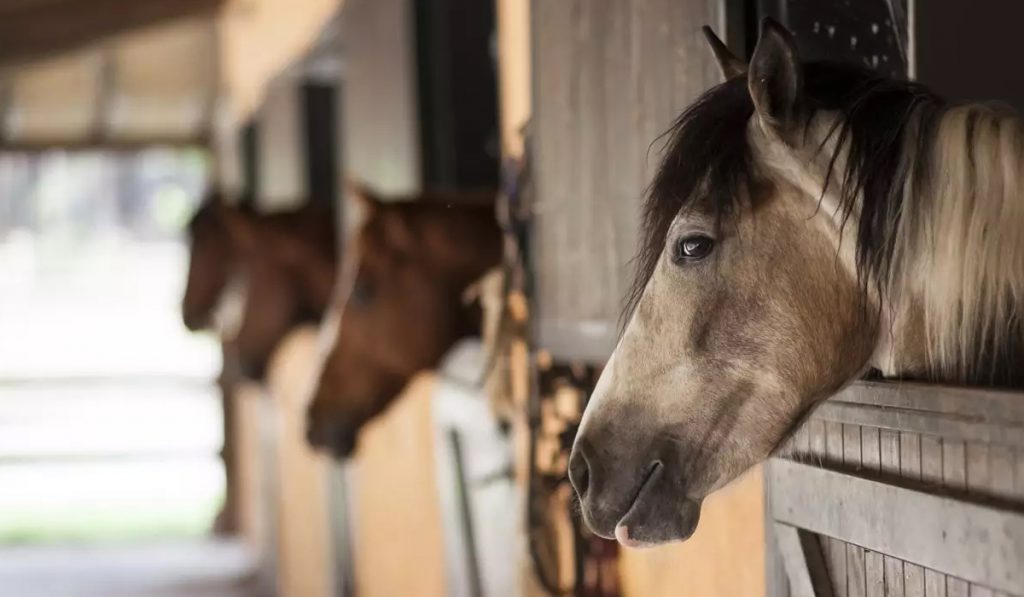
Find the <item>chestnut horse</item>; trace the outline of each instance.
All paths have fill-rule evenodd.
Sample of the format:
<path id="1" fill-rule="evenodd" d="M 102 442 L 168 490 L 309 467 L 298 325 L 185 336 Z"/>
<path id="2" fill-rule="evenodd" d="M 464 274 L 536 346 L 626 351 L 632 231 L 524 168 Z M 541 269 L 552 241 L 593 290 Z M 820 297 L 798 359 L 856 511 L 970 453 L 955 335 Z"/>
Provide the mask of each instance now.
<path id="1" fill-rule="evenodd" d="M 188 280 L 182 306 L 183 321 L 192 330 L 212 328 L 217 310 L 229 299 L 241 304 L 232 322 L 215 322 L 223 342 L 229 345 L 244 376 L 258 380 L 262 379 L 268 359 L 288 332 L 303 323 L 318 323 L 329 304 L 335 277 L 337 244 L 332 210 L 322 204 L 310 203 L 299 209 L 265 214 L 228 206 L 215 199 L 205 202 L 190 222 L 191 252 Z"/>
<path id="2" fill-rule="evenodd" d="M 291 329 L 305 322 L 318 322 L 327 307 L 334 282 L 337 245 L 332 212 L 324 206 L 311 204 L 297 210 L 266 215 L 225 205 L 218 196 L 213 195 L 205 201 L 189 223 L 190 259 L 186 288 L 182 304 L 183 322 L 192 331 L 215 328 L 221 336 L 223 364 L 218 381 L 222 395 L 224 444 L 222 455 L 228 480 L 224 506 L 213 526 L 217 533 L 232 532 L 237 525 L 236 482 L 232 476 L 234 472 L 232 394 L 237 383 L 244 377 L 260 381 L 273 352 Z M 216 315 L 231 296 L 241 307 L 229 323 Z"/>
<path id="3" fill-rule="evenodd" d="M 886 375 L 963 383 L 984 382 L 1021 374 L 1024 292 L 1024 125 L 1017 115 L 985 105 L 949 105 L 918 84 L 886 79 L 857 67 L 801 62 L 793 36 L 774 21 L 766 20 L 749 66 L 736 59 L 713 34 L 708 35 L 727 81 L 704 94 L 678 118 L 644 208 L 635 291 L 623 333 L 596 386 L 573 448 L 569 470 L 588 525 L 598 534 L 631 546 L 686 539 L 696 529 L 703 498 L 772 453 L 814 406 L 872 368 Z"/>
<path id="4" fill-rule="evenodd" d="M 502 238 L 494 210 L 494 194 L 450 196 L 428 194 L 411 201 L 384 202 L 365 191 L 353 191 L 364 217 L 358 231 L 346 246 L 336 301 L 323 330 L 329 347 L 309 411 L 308 442 L 341 458 L 352 453 L 359 428 L 395 399 L 414 375 L 437 366 L 447 350 L 461 338 L 480 333 L 480 311 L 464 302 L 465 289 L 501 262 Z"/>

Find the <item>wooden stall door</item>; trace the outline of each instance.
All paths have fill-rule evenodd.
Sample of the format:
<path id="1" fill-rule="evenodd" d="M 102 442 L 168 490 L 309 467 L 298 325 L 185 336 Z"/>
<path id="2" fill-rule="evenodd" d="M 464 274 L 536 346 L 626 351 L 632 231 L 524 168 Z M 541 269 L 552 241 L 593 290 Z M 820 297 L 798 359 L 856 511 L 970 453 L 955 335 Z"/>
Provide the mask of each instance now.
<path id="1" fill-rule="evenodd" d="M 792 439 L 783 457 L 774 459 L 768 465 L 769 505 L 777 570 L 769 593 L 774 597 L 791 596 L 956 597 L 1024 597 L 1024 394 L 897 383 L 858 383 L 822 405 Z"/>
<path id="2" fill-rule="evenodd" d="M 306 408 L 317 361 L 317 329 L 309 325 L 292 332 L 282 343 L 270 363 L 268 379 L 269 392 L 276 408 L 278 527 L 278 594 L 282 597 L 331 597 L 334 593 L 335 582 L 334 559 L 332 551 L 332 517 L 328 489 L 329 485 L 330 463 L 327 457 L 312 450 L 306 441 Z"/>
<path id="3" fill-rule="evenodd" d="M 444 554 L 445 548 L 435 466 L 435 442 L 431 402 L 434 391 L 434 376 L 425 374 L 414 380 L 388 410 L 368 424 L 361 432 L 350 478 L 353 482 L 353 538 L 356 593 L 360 597 L 393 597 L 397 596 L 442 597 L 447 595 Z"/>

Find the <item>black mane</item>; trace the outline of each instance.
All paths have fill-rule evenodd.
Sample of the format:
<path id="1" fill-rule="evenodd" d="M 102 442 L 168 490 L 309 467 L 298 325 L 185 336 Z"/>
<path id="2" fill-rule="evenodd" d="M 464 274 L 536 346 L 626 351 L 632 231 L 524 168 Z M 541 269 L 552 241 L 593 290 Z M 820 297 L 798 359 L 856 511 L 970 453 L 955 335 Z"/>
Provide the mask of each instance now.
<path id="1" fill-rule="evenodd" d="M 804 113 L 808 120 L 821 109 L 839 114 L 830 136 L 837 141 L 834 147 L 848 150 L 846 171 L 832 173 L 837 155 L 830 156 L 830 172 L 840 184 L 839 194 L 844 218 L 851 217 L 857 196 L 863 196 L 858 217 L 857 264 L 862 283 L 872 282 L 880 286 L 887 280 L 895 242 L 894 233 L 903 211 L 902 190 L 911 179 L 921 180 L 928 170 L 926 148 L 934 138 L 935 125 L 946 104 L 919 84 L 885 78 L 863 68 L 829 63 L 804 64 Z M 670 223 L 680 210 L 699 205 L 722 222 L 753 201 L 750 191 L 756 177 L 746 130 L 754 109 L 744 75 L 710 89 L 681 114 L 669 130 L 664 158 L 648 190 L 641 214 L 640 246 L 636 259 L 636 274 L 622 322 L 627 321 L 657 264 Z M 905 144 L 917 143 L 913 164 L 904 164 Z M 913 136 L 906 134 L 914 126 Z"/>

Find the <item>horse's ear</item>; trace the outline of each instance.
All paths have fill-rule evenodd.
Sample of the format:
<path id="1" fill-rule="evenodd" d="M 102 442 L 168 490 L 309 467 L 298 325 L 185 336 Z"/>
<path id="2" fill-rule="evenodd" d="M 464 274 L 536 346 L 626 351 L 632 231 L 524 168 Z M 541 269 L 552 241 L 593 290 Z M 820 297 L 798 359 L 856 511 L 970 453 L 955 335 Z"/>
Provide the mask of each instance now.
<path id="1" fill-rule="evenodd" d="M 372 219 L 381 209 L 383 203 L 376 193 L 365 185 L 349 179 L 345 181 L 345 229 L 350 233 L 360 229 L 362 225 Z"/>
<path id="2" fill-rule="evenodd" d="M 702 27 L 702 31 L 712 51 L 723 77 L 727 80 L 731 79 L 744 73 L 747 69 L 747 65 L 732 53 L 725 44 L 714 32 L 710 27 L 706 25 Z"/>
<path id="3" fill-rule="evenodd" d="M 803 73 L 795 41 L 791 33 L 776 21 L 766 17 L 762 22 L 760 36 L 748 70 L 748 88 L 763 129 L 783 136 L 796 125 L 802 99 L 803 87 Z"/>
<path id="4" fill-rule="evenodd" d="M 349 179 L 345 183 L 346 198 L 354 204 L 367 215 L 369 215 L 376 212 L 382 203 L 381 199 L 367 186 Z"/>

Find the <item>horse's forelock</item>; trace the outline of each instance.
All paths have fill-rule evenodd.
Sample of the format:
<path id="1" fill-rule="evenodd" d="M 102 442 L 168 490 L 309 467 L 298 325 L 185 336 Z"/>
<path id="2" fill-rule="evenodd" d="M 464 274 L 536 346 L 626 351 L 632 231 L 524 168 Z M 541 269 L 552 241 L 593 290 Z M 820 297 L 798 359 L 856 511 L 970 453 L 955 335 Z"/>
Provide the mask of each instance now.
<path id="1" fill-rule="evenodd" d="M 734 212 L 750 195 L 744 191 L 751 179 L 751 154 L 746 132 L 748 121 L 753 112 L 753 105 L 748 92 L 745 78 L 737 77 L 709 90 L 684 112 L 663 136 L 667 138 L 662 162 L 648 190 L 641 212 L 640 246 L 634 260 L 636 269 L 619 328 L 624 328 L 657 265 L 670 224 L 682 209 L 699 205 L 720 221 Z"/>

